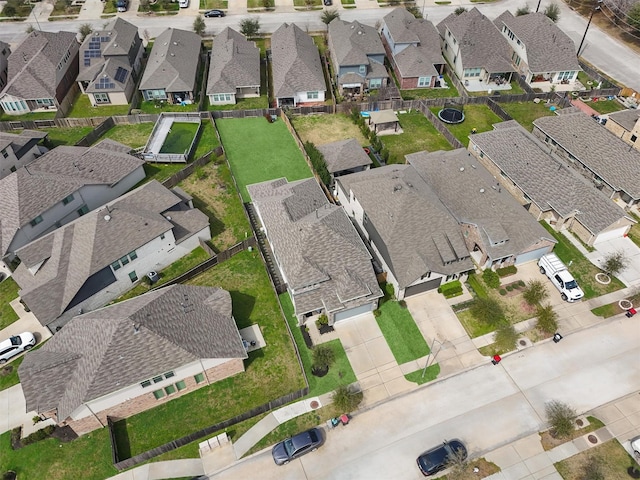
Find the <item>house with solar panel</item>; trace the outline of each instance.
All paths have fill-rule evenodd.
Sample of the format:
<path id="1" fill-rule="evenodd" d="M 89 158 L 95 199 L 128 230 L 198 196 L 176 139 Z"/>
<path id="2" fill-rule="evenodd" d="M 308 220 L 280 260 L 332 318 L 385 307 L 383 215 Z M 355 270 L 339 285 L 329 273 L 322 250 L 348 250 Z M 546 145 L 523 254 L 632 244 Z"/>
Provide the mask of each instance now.
<path id="1" fill-rule="evenodd" d="M 141 69 L 141 61 L 144 49 L 137 27 L 121 18 L 116 18 L 103 29 L 94 32 L 86 37 L 80 48 L 80 64 L 77 82 L 82 92 L 87 94 L 92 106 L 107 105 L 125 105 L 129 103 L 135 91 L 135 80 Z"/>

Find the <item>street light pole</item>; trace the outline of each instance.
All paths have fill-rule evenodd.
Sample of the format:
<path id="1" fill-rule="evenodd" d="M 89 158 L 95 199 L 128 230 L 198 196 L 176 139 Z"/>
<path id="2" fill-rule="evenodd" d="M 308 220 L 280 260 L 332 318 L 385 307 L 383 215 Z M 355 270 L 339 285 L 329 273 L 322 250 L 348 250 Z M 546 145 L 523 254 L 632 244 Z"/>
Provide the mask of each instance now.
<path id="1" fill-rule="evenodd" d="M 598 0 L 598 5 L 595 6 L 591 12 L 585 31 L 577 51 L 577 56 L 581 56 L 580 55 L 581 50 L 586 38 L 587 33 L 589 28 L 594 14 L 601 9 L 600 4 L 601 4 L 603 0 Z"/>
<path id="2" fill-rule="evenodd" d="M 427 368 L 431 365 L 430 364 L 431 356 L 433 352 L 433 348 L 436 342 L 440 345 L 439 346 L 438 351 L 434 354 L 433 355 L 433 361 L 436 358 L 443 345 L 442 343 L 435 338 L 434 338 L 432 343 L 431 348 L 426 360 L 424 369 L 423 370 L 421 377 L 423 379 L 426 373 Z"/>
<path id="3" fill-rule="evenodd" d="M 38 27 L 38 30 L 42 31 L 40 26 L 36 15 L 34 11 L 35 7 L 36 4 L 34 2 L 32 5 L 31 13 L 33 16 Z"/>

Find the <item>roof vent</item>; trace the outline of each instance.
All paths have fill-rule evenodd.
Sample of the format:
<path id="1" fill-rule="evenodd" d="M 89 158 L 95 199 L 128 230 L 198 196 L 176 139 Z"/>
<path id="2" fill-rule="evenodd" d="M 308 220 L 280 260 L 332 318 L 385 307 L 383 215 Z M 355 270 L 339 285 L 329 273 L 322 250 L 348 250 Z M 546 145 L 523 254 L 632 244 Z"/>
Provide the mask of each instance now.
<path id="1" fill-rule="evenodd" d="M 483 189 L 482 187 L 479 191 L 481 192 L 479 193 L 484 193 L 485 191 L 484 187 Z"/>
<path id="2" fill-rule="evenodd" d="M 460 167 L 459 171 L 462 172 L 464 172 L 465 168 L 464 167 Z"/>
<path id="3" fill-rule="evenodd" d="M 396 192 L 402 189 L 402 185 L 400 184 L 398 184 L 394 186 L 393 191 L 394 192 Z"/>
<path id="4" fill-rule="evenodd" d="M 105 215 L 104 218 L 105 221 L 109 222 L 111 220 L 111 216 L 109 215 Z"/>
<path id="5" fill-rule="evenodd" d="M 167 215 L 166 217 L 165 215 L 166 220 L 171 221 L 171 217 Z"/>

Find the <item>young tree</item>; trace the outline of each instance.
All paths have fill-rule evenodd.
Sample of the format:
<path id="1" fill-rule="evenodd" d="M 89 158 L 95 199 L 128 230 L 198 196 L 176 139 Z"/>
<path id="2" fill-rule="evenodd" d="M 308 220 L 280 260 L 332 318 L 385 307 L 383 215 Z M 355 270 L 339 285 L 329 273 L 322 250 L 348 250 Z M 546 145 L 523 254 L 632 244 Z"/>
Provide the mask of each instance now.
<path id="1" fill-rule="evenodd" d="M 260 31 L 260 23 L 258 18 L 246 18 L 240 21 L 240 32 L 246 37 L 250 38 L 254 37 L 258 35 Z"/>
<path id="2" fill-rule="evenodd" d="M 602 463 L 601 459 L 595 456 L 591 455 L 582 466 L 583 477 L 580 477 L 584 480 L 605 480 L 605 476 L 602 470 Z"/>
<path id="3" fill-rule="evenodd" d="M 341 385 L 336 388 L 331 397 L 334 404 L 341 412 L 351 412 L 357 409 L 363 398 L 362 392 L 355 392 L 345 385 Z"/>
<path id="4" fill-rule="evenodd" d="M 524 5 L 524 6 L 517 9 L 516 12 L 515 16 L 521 16 L 526 15 L 530 13 L 529 5 L 527 4 Z"/>
<path id="5" fill-rule="evenodd" d="M 529 280 L 523 293 L 523 297 L 527 304 L 531 306 L 535 306 L 547 298 L 549 294 L 543 282 L 539 280 Z"/>
<path id="6" fill-rule="evenodd" d="M 461 7 L 457 7 L 454 11 L 454 13 L 457 17 L 468 10 L 464 7 L 460 6 Z"/>
<path id="7" fill-rule="evenodd" d="M 494 342 L 496 346 L 499 350 L 503 350 L 510 351 L 515 349 L 518 337 L 518 333 L 516 331 L 514 326 L 509 322 L 505 320 L 500 323 L 497 328 L 494 335 Z"/>
<path id="8" fill-rule="evenodd" d="M 504 312 L 499 302 L 492 298 L 477 298 L 470 307 L 471 314 L 480 321 L 492 325 L 497 325 L 504 320 L 505 316 Z"/>
<path id="9" fill-rule="evenodd" d="M 317 370 L 328 370 L 335 360 L 335 354 L 333 350 L 330 346 L 321 344 L 314 347 L 312 353 L 312 369 Z"/>
<path id="10" fill-rule="evenodd" d="M 322 11 L 321 16 L 321 20 L 324 24 L 328 26 L 334 19 L 338 19 L 340 18 L 340 14 L 337 9 L 333 8 L 334 9 L 327 9 Z"/>
<path id="11" fill-rule="evenodd" d="M 78 29 L 80 36 L 80 44 L 84 41 L 86 37 L 90 35 L 93 31 L 91 24 L 87 23 L 83 23 L 85 24 L 80 25 L 79 30 Z"/>
<path id="12" fill-rule="evenodd" d="M 620 272 L 626 268 L 628 260 L 623 251 L 617 251 L 606 255 L 602 264 L 602 268 L 608 275 L 615 276 Z"/>
<path id="13" fill-rule="evenodd" d="M 560 15 L 560 11 L 559 6 L 555 3 L 551 3 L 545 8 L 544 13 L 547 17 L 555 23 L 557 23 L 559 19 Z"/>
<path id="14" fill-rule="evenodd" d="M 566 404 L 557 400 L 553 400 L 545 403 L 545 412 L 551 428 L 551 434 L 557 438 L 567 438 L 574 430 L 574 420 L 577 415 L 576 411 L 573 408 Z"/>
<path id="15" fill-rule="evenodd" d="M 448 458 L 446 466 L 449 470 L 449 472 L 446 476 L 447 480 L 467 480 L 471 478 L 476 478 L 471 465 L 465 452 L 461 450 L 454 450 L 453 455 Z"/>
<path id="16" fill-rule="evenodd" d="M 536 313 L 537 319 L 537 328 L 547 333 L 555 333 L 558 329 L 558 322 L 557 324 L 558 315 L 550 304 L 545 306 L 538 306 Z"/>
<path id="17" fill-rule="evenodd" d="M 205 21 L 202 15 L 197 15 L 194 20 L 193 23 L 193 31 L 197 34 L 202 37 L 205 35 L 206 26 Z"/>
<path id="18" fill-rule="evenodd" d="M 422 11 L 415 5 L 408 5 L 404 8 L 416 18 L 419 19 L 423 18 Z"/>

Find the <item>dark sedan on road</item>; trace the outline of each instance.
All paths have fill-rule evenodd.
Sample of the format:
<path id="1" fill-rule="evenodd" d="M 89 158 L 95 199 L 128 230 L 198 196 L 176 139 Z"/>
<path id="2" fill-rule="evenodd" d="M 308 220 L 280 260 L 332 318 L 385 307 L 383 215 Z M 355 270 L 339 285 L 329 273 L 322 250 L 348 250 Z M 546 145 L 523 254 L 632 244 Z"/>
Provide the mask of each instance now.
<path id="1" fill-rule="evenodd" d="M 272 450 L 272 454 L 274 461 L 277 465 L 283 465 L 287 464 L 292 460 L 317 449 L 324 441 L 321 430 L 314 428 L 298 434 L 275 445 Z"/>
<path id="2" fill-rule="evenodd" d="M 225 16 L 225 12 L 221 10 L 213 9 L 214 10 L 209 10 L 204 13 L 204 17 L 210 18 L 211 17 L 223 17 Z"/>
<path id="3" fill-rule="evenodd" d="M 420 471 L 426 476 L 430 476 L 446 468 L 457 452 L 460 456 L 460 460 L 467 459 L 467 449 L 461 441 L 455 439 L 450 441 L 445 441 L 444 443 L 425 452 L 418 457 L 417 462 Z"/>

